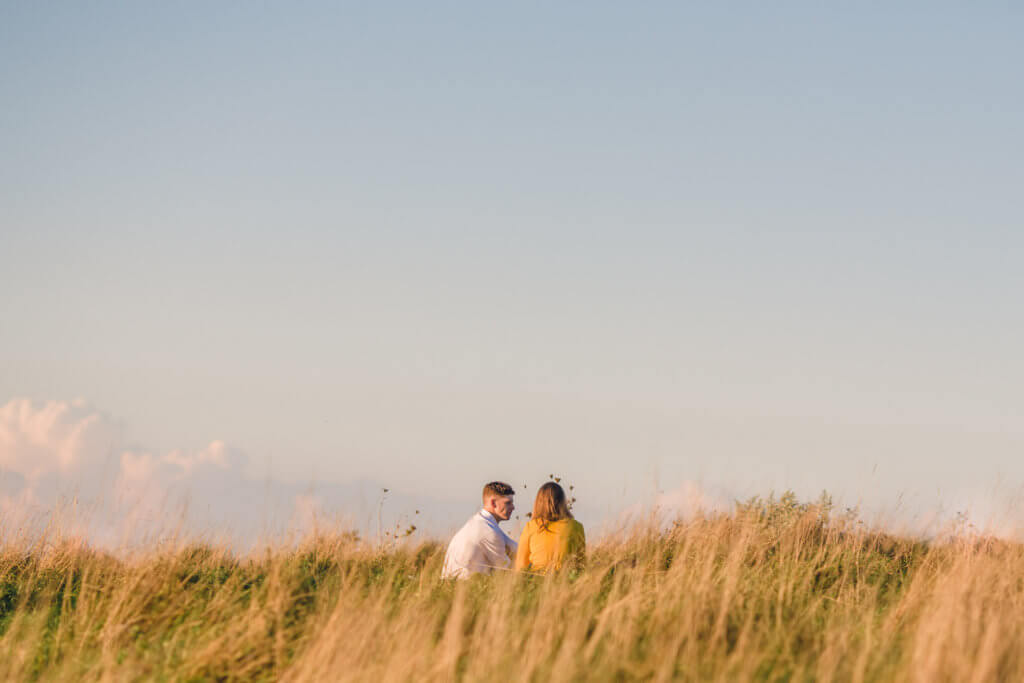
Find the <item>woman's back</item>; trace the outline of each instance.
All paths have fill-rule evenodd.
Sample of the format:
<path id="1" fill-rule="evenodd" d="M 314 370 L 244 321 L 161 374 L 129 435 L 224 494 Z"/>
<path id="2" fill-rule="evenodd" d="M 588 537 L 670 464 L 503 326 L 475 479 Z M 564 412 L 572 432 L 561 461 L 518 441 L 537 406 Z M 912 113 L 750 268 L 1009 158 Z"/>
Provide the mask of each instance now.
<path id="1" fill-rule="evenodd" d="M 559 521 L 545 522 L 534 519 L 527 524 L 521 535 L 515 565 L 517 570 L 543 571 L 558 570 L 565 566 L 582 564 L 585 551 L 585 536 L 582 524 L 570 517 Z"/>

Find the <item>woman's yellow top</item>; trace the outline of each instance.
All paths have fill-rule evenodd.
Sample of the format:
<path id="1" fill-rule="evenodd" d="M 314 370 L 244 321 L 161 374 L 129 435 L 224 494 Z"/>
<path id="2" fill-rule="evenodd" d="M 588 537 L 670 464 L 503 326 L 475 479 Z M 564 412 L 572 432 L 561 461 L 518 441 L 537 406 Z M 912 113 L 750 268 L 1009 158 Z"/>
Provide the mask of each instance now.
<path id="1" fill-rule="evenodd" d="M 561 569 L 563 565 L 582 564 L 585 552 L 585 538 L 583 526 L 573 518 L 547 523 L 545 529 L 538 520 L 531 520 L 524 529 L 520 537 L 515 564 L 516 570 L 527 570 L 541 572 Z"/>

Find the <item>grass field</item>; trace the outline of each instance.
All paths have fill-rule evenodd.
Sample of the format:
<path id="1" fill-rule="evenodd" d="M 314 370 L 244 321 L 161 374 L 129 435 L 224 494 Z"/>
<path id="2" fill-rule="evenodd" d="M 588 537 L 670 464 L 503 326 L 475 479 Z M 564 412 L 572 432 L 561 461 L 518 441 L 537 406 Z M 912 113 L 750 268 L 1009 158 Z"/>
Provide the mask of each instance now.
<path id="1" fill-rule="evenodd" d="M 169 544 L 115 558 L 72 540 L 22 538 L 7 528 L 0 554 L 0 678 L 7 680 L 448 680 L 999 681 L 1024 680 L 1024 546 L 973 535 L 930 543 L 871 531 L 853 517 L 829 518 L 828 509 L 787 499 L 739 506 L 733 514 L 695 519 L 669 527 L 640 526 L 590 545 L 586 570 L 568 576 L 530 576 L 507 573 L 452 584 L 438 579 L 444 546 L 433 541 L 378 548 L 345 534 L 313 536 L 300 545 L 245 558 L 206 544 Z"/>

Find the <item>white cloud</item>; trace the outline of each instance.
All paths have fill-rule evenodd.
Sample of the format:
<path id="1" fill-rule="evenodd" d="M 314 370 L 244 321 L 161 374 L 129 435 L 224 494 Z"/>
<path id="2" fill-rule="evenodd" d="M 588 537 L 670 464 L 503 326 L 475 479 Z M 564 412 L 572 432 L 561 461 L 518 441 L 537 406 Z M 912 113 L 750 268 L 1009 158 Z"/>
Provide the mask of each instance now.
<path id="1" fill-rule="evenodd" d="M 15 399 L 0 407 L 0 469 L 16 472 L 30 481 L 37 481 L 48 475 L 58 474 L 66 476 L 101 465 L 114 454 L 115 445 L 119 440 L 119 428 L 109 417 L 91 407 L 83 401 L 53 401 L 37 404 L 27 399 Z"/>
<path id="2" fill-rule="evenodd" d="M 160 455 L 124 447 L 116 420 L 81 400 L 36 402 L 17 398 L 0 407 L 0 510 L 9 528 L 27 525 L 62 508 L 88 520 L 63 518 L 66 524 L 111 544 L 186 527 L 190 532 L 227 531 L 239 538 L 253 538 L 262 526 L 271 523 L 264 512 L 269 509 L 287 508 L 283 518 L 288 519 L 296 492 L 285 484 L 262 485 L 247 476 L 247 456 L 218 439 L 198 451 L 174 450 Z"/>
<path id="3" fill-rule="evenodd" d="M 58 509 L 66 531 L 87 534 L 91 540 L 110 547 L 176 531 L 225 534 L 241 545 L 265 537 L 274 537 L 288 530 L 299 532 L 343 519 L 351 526 L 370 534 L 378 525 L 376 504 L 381 488 L 375 483 L 301 485 L 252 477 L 247 455 L 219 439 L 198 450 L 174 450 L 161 454 L 124 446 L 119 425 L 113 418 L 81 400 L 36 402 L 17 398 L 0 407 L 0 513 L 8 530 L 44 522 Z M 431 507 L 440 512 L 441 527 L 450 523 L 451 506 L 392 494 L 382 523 L 385 527 L 417 508 Z"/>

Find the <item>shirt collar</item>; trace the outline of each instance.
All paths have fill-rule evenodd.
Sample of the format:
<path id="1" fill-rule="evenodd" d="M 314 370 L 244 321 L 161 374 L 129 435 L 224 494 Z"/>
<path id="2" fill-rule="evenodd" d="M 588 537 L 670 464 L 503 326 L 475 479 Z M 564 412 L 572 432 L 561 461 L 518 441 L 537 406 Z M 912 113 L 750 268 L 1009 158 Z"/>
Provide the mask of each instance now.
<path id="1" fill-rule="evenodd" d="M 496 526 L 498 522 L 492 514 L 488 511 L 482 508 L 479 513 L 489 524 Z"/>

